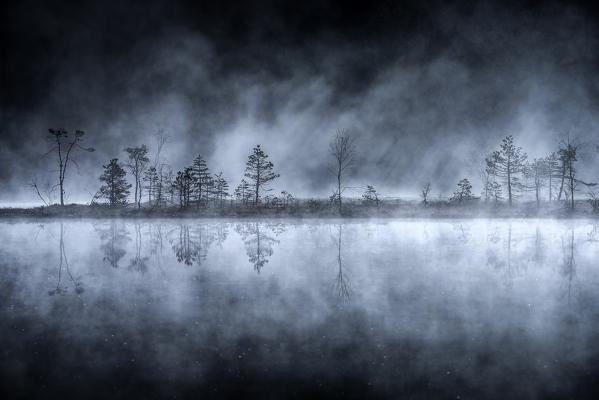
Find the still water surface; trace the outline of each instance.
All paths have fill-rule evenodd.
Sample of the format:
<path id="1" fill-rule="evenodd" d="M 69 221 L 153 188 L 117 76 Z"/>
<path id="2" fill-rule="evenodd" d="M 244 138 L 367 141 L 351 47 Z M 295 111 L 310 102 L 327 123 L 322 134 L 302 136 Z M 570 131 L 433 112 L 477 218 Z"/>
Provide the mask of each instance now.
<path id="1" fill-rule="evenodd" d="M 304 398 L 315 395 L 363 398 L 592 398 L 599 372 L 599 225 L 595 221 L 511 220 L 329 220 L 323 221 L 169 220 L 0 221 L 0 338 L 2 345 L 0 368 L 3 398 L 26 397 L 137 398 L 141 397 L 246 398 Z"/>

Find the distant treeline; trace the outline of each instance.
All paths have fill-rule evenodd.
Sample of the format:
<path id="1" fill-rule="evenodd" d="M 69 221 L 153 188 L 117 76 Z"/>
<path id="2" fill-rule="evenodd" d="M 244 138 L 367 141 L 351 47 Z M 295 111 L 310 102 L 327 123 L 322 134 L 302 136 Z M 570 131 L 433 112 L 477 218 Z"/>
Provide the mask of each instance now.
<path id="1" fill-rule="evenodd" d="M 577 191 L 585 190 L 587 196 L 587 200 L 595 212 L 599 211 L 599 198 L 592 189 L 598 183 L 586 182 L 578 178 L 576 166 L 580 145 L 572 143 L 569 136 L 560 142 L 559 147 L 553 152 L 544 157 L 530 160 L 521 147 L 516 146 L 512 135 L 503 138 L 498 150 L 494 151 L 485 158 L 485 164 L 481 172 L 481 178 L 483 185 L 481 196 L 485 202 L 491 201 L 495 203 L 506 200 L 509 206 L 513 205 L 515 199 L 527 193 L 533 193 L 537 207 L 543 202 L 565 201 L 572 210 L 576 207 L 575 195 Z M 468 179 L 464 178 L 457 184 L 458 188 L 449 200 L 459 203 L 477 198 L 472 193 L 472 185 Z M 426 184 L 421 195 L 426 205 L 430 184 Z"/>
<path id="2" fill-rule="evenodd" d="M 103 171 L 99 178 L 99 189 L 92 195 L 91 204 L 105 204 L 114 207 L 132 204 L 137 208 L 178 208 L 186 210 L 231 207 L 287 208 L 297 206 L 298 202 L 292 194 L 284 190 L 277 194 L 272 193 L 269 185 L 280 176 L 261 145 L 256 145 L 249 154 L 243 176 L 233 190 L 221 172 L 211 173 L 207 160 L 198 154 L 189 165 L 175 172 L 168 163 L 161 159 L 161 149 L 167 141 L 167 136 L 159 135 L 155 152 L 151 156 L 147 144 L 124 148 L 126 156 L 124 162 L 115 157 L 103 165 Z M 528 192 L 533 193 L 538 208 L 542 202 L 566 202 L 572 210 L 575 206 L 575 192 L 585 189 L 587 200 L 594 211 L 599 211 L 599 197 L 591 190 L 597 183 L 581 181 L 577 176 L 576 164 L 579 145 L 572 143 L 569 137 L 561 141 L 556 151 L 544 157 L 530 160 L 522 148 L 516 145 L 512 136 L 506 136 L 498 148 L 486 157 L 480 175 L 483 186 L 481 196 L 475 196 L 469 178 L 458 181 L 457 189 L 447 202 L 456 205 L 480 201 L 497 204 L 505 203 L 511 207 L 517 198 Z M 345 130 L 339 130 L 331 140 L 329 148 L 331 159 L 331 178 L 334 188 L 327 202 L 329 207 L 342 211 L 345 200 L 344 194 L 346 177 L 354 166 L 355 147 L 353 138 Z M 52 145 L 49 152 L 55 154 L 59 170 L 58 182 L 51 188 L 60 190 L 60 204 L 64 206 L 65 190 L 65 178 L 70 164 L 77 164 L 73 156 L 77 151 L 93 152 L 95 148 L 82 146 L 84 132 L 79 130 L 72 134 L 63 129 L 48 129 Z M 368 184 L 360 200 L 362 204 L 378 207 L 381 203 L 377 189 Z M 431 183 L 425 183 L 420 193 L 423 206 L 430 206 Z M 50 204 L 48 192 L 44 197 L 34 179 L 32 186 L 45 205 Z"/>

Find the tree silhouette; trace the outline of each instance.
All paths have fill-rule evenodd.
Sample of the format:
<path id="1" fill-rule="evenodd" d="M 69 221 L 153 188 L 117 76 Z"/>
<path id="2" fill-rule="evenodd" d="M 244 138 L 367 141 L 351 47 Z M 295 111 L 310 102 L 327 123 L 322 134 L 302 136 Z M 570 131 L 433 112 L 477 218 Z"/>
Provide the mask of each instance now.
<path id="1" fill-rule="evenodd" d="M 155 167 L 151 166 L 145 173 L 143 179 L 148 196 L 148 203 L 151 207 L 152 203 L 153 198 L 155 201 L 158 196 L 159 188 L 159 176 L 158 172 Z"/>
<path id="2" fill-rule="evenodd" d="M 126 204 L 131 186 L 125 179 L 126 173 L 123 168 L 119 164 L 117 158 L 110 160 L 109 164 L 103 166 L 104 172 L 99 179 L 104 183 L 99 189 L 100 197 L 103 197 L 108 200 L 109 204 L 112 206 L 119 204 Z"/>
<path id="3" fill-rule="evenodd" d="M 148 149 L 146 145 L 142 145 L 137 147 L 128 147 L 124 150 L 128 155 L 128 160 L 127 165 L 135 180 L 134 205 L 136 203 L 139 209 L 141 206 L 141 199 L 142 195 L 141 188 L 141 180 L 144 172 L 149 162 Z"/>
<path id="4" fill-rule="evenodd" d="M 574 195 L 579 184 L 589 187 L 596 186 L 598 183 L 588 183 L 576 178 L 577 171 L 575 165 L 578 160 L 577 156 L 579 145 L 572 143 L 568 134 L 568 137 L 561 141 L 561 146 L 558 152 L 558 156 L 562 163 L 562 175 L 559 199 L 564 191 L 569 194 L 571 211 L 575 209 L 575 200 Z M 564 190 L 564 179 L 566 183 L 566 187 Z"/>
<path id="5" fill-rule="evenodd" d="M 512 206 L 514 194 L 513 193 L 514 189 L 519 183 L 517 175 L 524 171 L 527 157 L 527 154 L 522 151 L 521 147 L 515 147 L 513 136 L 510 135 L 503 139 L 499 150 L 493 152 L 486 160 L 488 169 L 490 174 L 504 180 L 508 190 L 508 201 L 510 206 Z"/>
<path id="6" fill-rule="evenodd" d="M 229 196 L 229 191 L 228 193 L 229 188 L 228 183 L 222 176 L 222 172 L 218 172 L 220 173 L 214 175 L 213 180 L 213 190 L 215 201 L 222 208 L 225 198 Z"/>
<path id="7" fill-rule="evenodd" d="M 368 185 L 367 188 L 363 194 L 362 197 L 365 204 L 370 205 L 375 204 L 378 208 L 379 202 L 378 193 L 372 185 Z"/>
<path id="8" fill-rule="evenodd" d="M 64 183 L 69 162 L 73 162 L 77 166 L 77 162 L 72 158 L 71 154 L 73 150 L 78 149 L 89 152 L 94 152 L 94 147 L 83 147 L 79 144 L 85 134 L 83 130 L 76 130 L 74 135 L 70 141 L 68 131 L 64 129 L 49 129 L 49 137 L 54 145 L 49 152 L 57 151 L 59 170 L 59 180 L 58 185 L 60 192 L 60 203 L 62 207 L 64 204 L 64 198 L 65 192 L 64 187 Z"/>
<path id="9" fill-rule="evenodd" d="M 333 195 L 334 199 L 338 202 L 339 210 L 341 212 L 342 204 L 342 193 L 344 189 L 342 186 L 344 175 L 353 167 L 355 154 L 354 141 L 345 130 L 338 130 L 335 137 L 329 146 L 331 155 L 334 157 L 334 163 L 332 170 L 336 177 L 337 183 L 337 191 Z"/>
<path id="10" fill-rule="evenodd" d="M 472 186 L 468 179 L 464 178 L 458 184 L 458 189 L 454 193 L 450 199 L 450 201 L 455 201 L 462 204 L 463 201 L 470 200 L 474 198 L 471 191 L 472 190 Z"/>
<path id="11" fill-rule="evenodd" d="M 274 166 L 272 162 L 268 160 L 268 156 L 261 148 L 258 144 L 253 150 L 252 154 L 248 158 L 245 171 L 244 176 L 250 179 L 254 192 L 254 205 L 258 206 L 260 199 L 260 191 L 265 189 L 267 185 L 280 176 L 279 174 L 273 172 Z"/>
<path id="12" fill-rule="evenodd" d="M 548 164 L 546 159 L 534 159 L 534 161 L 526 166 L 524 173 L 526 177 L 530 182 L 530 184 L 527 184 L 527 189 L 534 190 L 536 203 L 538 209 L 540 206 L 540 194 L 541 188 L 545 186 L 546 180 L 550 172 Z"/>
<path id="13" fill-rule="evenodd" d="M 431 188 L 431 184 L 432 183 L 428 182 L 423 186 L 421 193 L 422 203 L 423 201 L 424 206 L 428 205 L 428 198 Z"/>
<path id="14" fill-rule="evenodd" d="M 234 194 L 238 201 L 245 205 L 248 201 L 251 196 L 250 187 L 250 186 L 245 179 L 242 179 L 240 183 L 237 187 L 234 192 Z"/>
<path id="15" fill-rule="evenodd" d="M 201 204 L 207 200 L 209 194 L 209 190 L 212 183 L 212 178 L 210 174 L 209 169 L 205 160 L 199 154 L 194 160 L 192 164 L 191 171 L 191 175 L 193 180 L 193 184 L 196 196 L 197 204 L 197 208 L 200 208 Z"/>

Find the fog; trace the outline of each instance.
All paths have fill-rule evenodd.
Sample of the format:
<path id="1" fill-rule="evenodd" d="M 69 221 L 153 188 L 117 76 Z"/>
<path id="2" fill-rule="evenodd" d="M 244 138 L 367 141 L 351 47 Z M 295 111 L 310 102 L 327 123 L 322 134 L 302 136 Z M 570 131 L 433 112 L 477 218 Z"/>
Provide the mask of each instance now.
<path id="1" fill-rule="evenodd" d="M 83 129 L 86 133 L 84 144 L 94 146 L 97 152 L 78 156 L 79 167 L 69 171 L 66 183 L 67 202 L 88 202 L 97 189 L 101 166 L 114 156 L 124 160 L 123 147 L 145 143 L 154 151 L 156 132 L 169 135 L 162 157 L 176 170 L 188 165 L 198 153 L 206 157 L 213 172 L 222 171 L 233 187 L 240 181 L 248 154 L 254 145 L 261 143 L 281 175 L 274 188 L 289 191 L 300 197 L 329 196 L 333 182 L 327 171 L 329 142 L 336 129 L 348 129 L 357 141 L 358 166 L 352 171 L 349 184 L 357 196 L 366 184 L 374 184 L 383 196 L 415 196 L 423 181 L 433 182 L 433 195 L 449 193 L 460 178 L 471 177 L 477 192 L 477 167 L 508 133 L 534 158 L 556 149 L 559 138 L 568 132 L 588 150 L 578 168 L 586 180 L 596 177 L 597 158 L 592 149 L 597 143 L 597 18 L 581 7 L 557 3 L 525 9 L 515 5 L 441 3 L 436 6 L 390 5 L 343 12 L 332 5 L 242 7 L 234 14 L 226 14 L 216 6 L 192 7 L 185 4 L 156 2 L 151 5 L 121 5 L 110 8 L 95 3 L 64 9 L 52 3 L 28 9 L 27 3 L 6 6 L 12 21 L 4 37 L 9 41 L 5 90 L 0 103 L 1 133 L 0 201 L 4 203 L 36 201 L 27 183 L 35 176 L 39 182 L 55 183 L 56 165 L 45 141 L 48 128 Z"/>

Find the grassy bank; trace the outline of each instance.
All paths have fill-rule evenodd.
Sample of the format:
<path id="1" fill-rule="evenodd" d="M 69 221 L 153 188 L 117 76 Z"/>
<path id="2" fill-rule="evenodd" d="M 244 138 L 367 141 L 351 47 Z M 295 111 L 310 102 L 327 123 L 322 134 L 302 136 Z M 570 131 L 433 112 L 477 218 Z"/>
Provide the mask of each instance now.
<path id="1" fill-rule="evenodd" d="M 444 201 L 431 202 L 426 206 L 419 202 L 395 200 L 391 201 L 382 201 L 377 205 L 364 204 L 358 201 L 347 201 L 340 213 L 337 207 L 326 201 L 310 200 L 301 202 L 285 207 L 256 207 L 233 204 L 227 204 L 222 207 L 191 208 L 167 207 L 142 207 L 138 209 L 132 205 L 116 207 L 101 205 L 92 205 L 72 204 L 63 206 L 53 205 L 46 207 L 24 208 L 0 208 L 0 217 L 8 218 L 169 218 L 201 217 L 206 218 L 231 217 L 245 218 L 252 217 L 287 218 L 327 218 L 331 217 L 356 218 L 523 218 L 598 218 L 599 214 L 594 212 L 587 202 L 580 201 L 575 204 L 575 209 L 571 210 L 566 203 L 543 204 L 539 207 L 533 202 L 519 203 L 510 208 L 505 203 L 496 204 L 473 201 L 460 204 Z"/>

